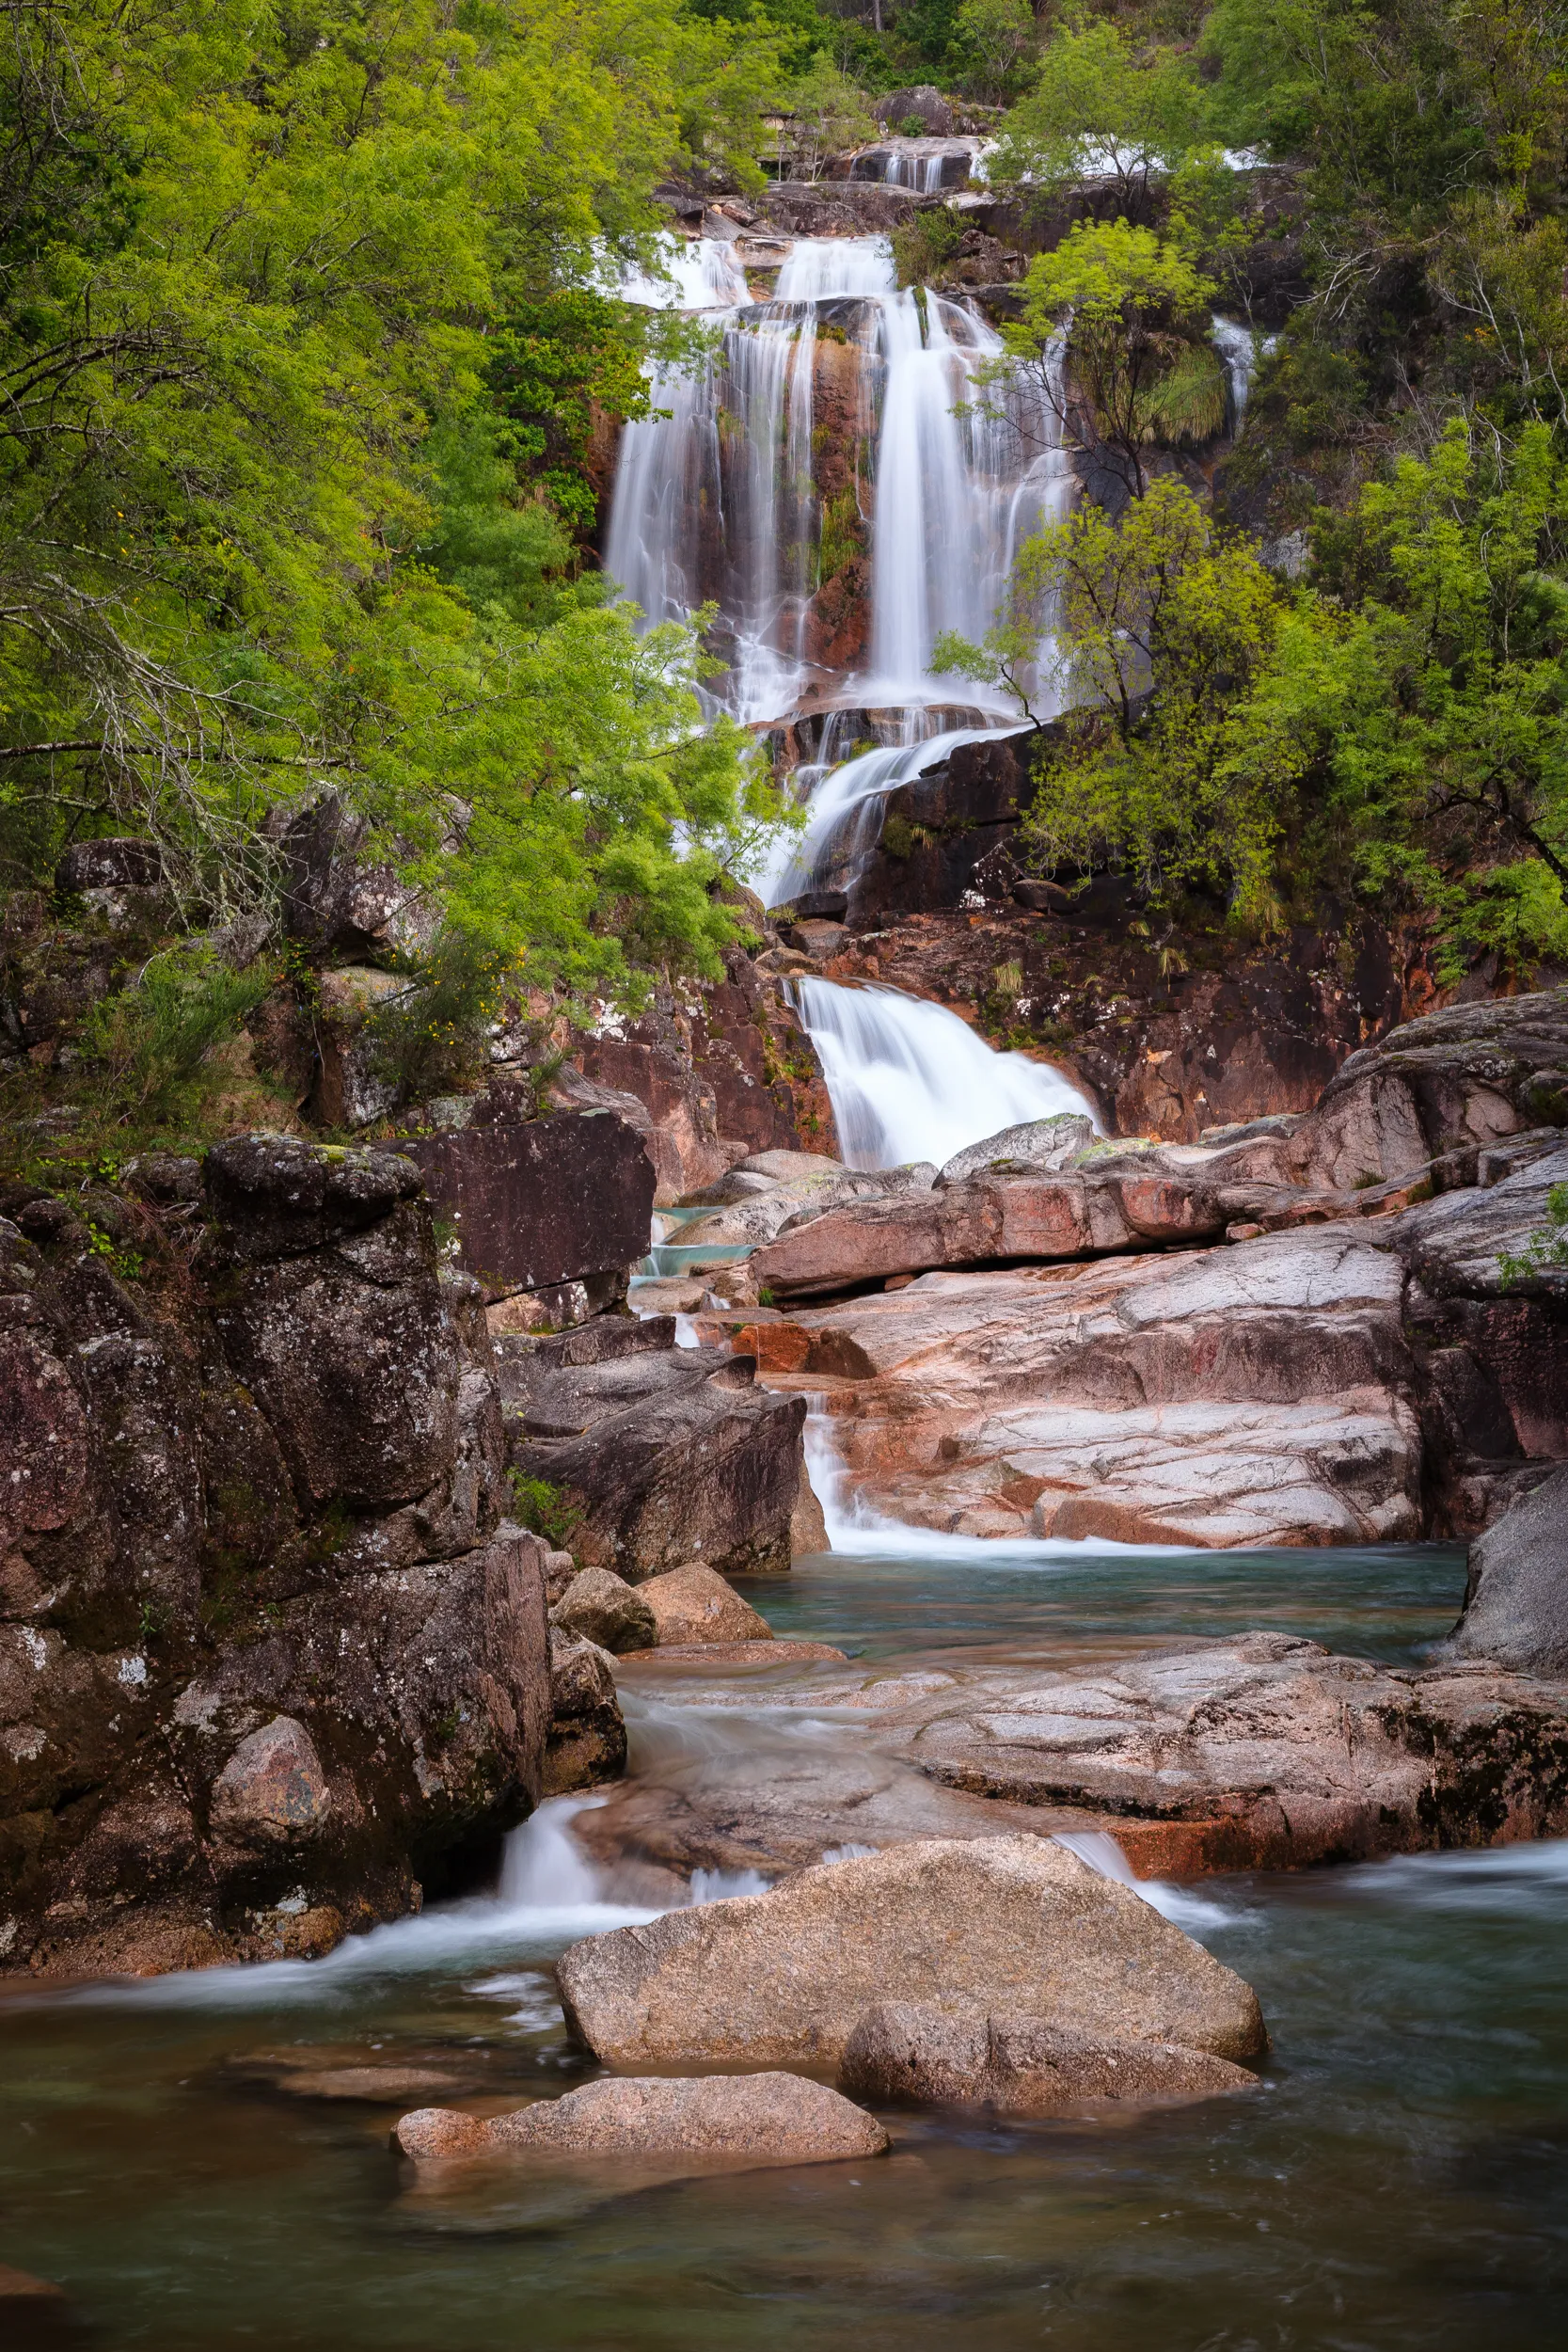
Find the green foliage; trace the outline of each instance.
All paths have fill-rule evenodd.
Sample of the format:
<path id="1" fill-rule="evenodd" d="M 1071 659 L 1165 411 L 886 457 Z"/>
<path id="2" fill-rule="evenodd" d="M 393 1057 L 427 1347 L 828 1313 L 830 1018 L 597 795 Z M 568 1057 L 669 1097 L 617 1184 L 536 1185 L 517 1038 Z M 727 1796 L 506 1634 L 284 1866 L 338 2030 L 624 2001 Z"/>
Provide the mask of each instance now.
<path id="1" fill-rule="evenodd" d="M 1155 187 L 1170 171 L 1214 145 L 1211 103 L 1191 54 L 1158 49 L 1150 56 L 1138 53 L 1115 24 L 1093 18 L 1059 27 L 1043 52 L 1033 87 L 1006 118 L 990 170 L 993 181 L 1023 183 L 1037 201 L 1052 197 L 1083 177 L 1086 166 L 1111 177 L 1117 212 L 1132 222 L 1147 225 L 1152 217 Z"/>
<path id="2" fill-rule="evenodd" d="M 374 825 L 375 845 L 448 902 L 452 923 L 493 946 L 496 922 L 522 968 L 585 988 L 622 988 L 640 956 L 711 969 L 728 920 L 707 893 L 727 851 L 767 821 L 766 798 L 735 730 L 693 745 L 695 642 L 658 631 L 641 645 L 579 571 L 575 540 L 594 520 L 588 447 L 594 412 L 639 413 L 647 338 L 671 331 L 604 294 L 605 254 L 652 258 L 655 185 L 671 167 L 711 167 L 753 184 L 761 110 L 779 86 L 774 39 L 759 23 L 705 21 L 679 0 L 515 0 L 451 10 L 439 0 L 325 0 L 302 18 L 272 0 L 183 0 L 129 14 L 111 0 L 0 7 L 0 85 L 13 179 L 0 223 L 0 477 L 6 570 L 0 652 L 0 856 L 45 870 L 66 829 L 150 834 L 186 906 L 222 914 L 276 888 L 261 819 L 328 778 Z M 461 803 L 465 848 L 437 856 Z"/>
<path id="3" fill-rule="evenodd" d="M 964 237 L 962 221 L 944 205 L 932 205 L 911 213 L 892 230 L 891 241 L 897 285 L 901 286 L 941 286 Z"/>
<path id="4" fill-rule="evenodd" d="M 80 1089 L 99 1131 L 120 1131 L 122 1146 L 198 1123 L 204 1101 L 222 1088 L 227 1074 L 214 1064 L 214 1050 L 237 1035 L 245 1017 L 268 992 L 275 975 L 268 969 L 233 970 L 199 941 L 190 941 L 155 954 L 127 986 L 99 1000 L 83 1026 L 80 1050 L 87 1061 Z"/>
<path id="5" fill-rule="evenodd" d="M 803 167 L 807 177 L 814 180 L 827 156 L 871 142 L 879 128 L 865 103 L 863 91 L 835 67 L 825 53 L 817 53 L 807 71 L 790 87 L 787 100 L 794 118 L 789 135 L 789 148 L 797 167 Z"/>
<path id="6" fill-rule="evenodd" d="M 485 1024 L 495 1016 L 506 994 L 507 961 L 466 931 L 444 929 L 411 968 L 407 990 L 379 1004 L 367 1025 L 375 1073 L 396 1085 L 403 1100 L 416 1100 L 477 1080 L 483 1069 Z"/>
<path id="7" fill-rule="evenodd" d="M 1517 1254 L 1503 1251 L 1498 1258 L 1499 1285 L 1505 1292 L 1548 1269 L 1568 1266 L 1568 1184 L 1554 1184 L 1547 1191 L 1547 1223 L 1532 1232 L 1524 1250 Z"/>
<path id="8" fill-rule="evenodd" d="M 948 48 L 948 62 L 962 88 L 987 103 L 1000 103 L 1019 92 L 1035 59 L 1037 39 L 1034 13 L 1027 0 L 961 0 Z"/>
<path id="9" fill-rule="evenodd" d="M 1024 839 L 1046 869 L 1089 870 L 1108 863 L 1130 872 L 1156 900 L 1196 884 L 1223 892 L 1240 921 L 1267 925 L 1275 915 L 1275 854 L 1281 832 L 1282 794 L 1295 771 L 1291 745 L 1240 723 L 1249 683 L 1269 658 L 1281 622 L 1279 592 L 1245 539 L 1218 532 L 1186 486 L 1164 476 L 1117 528 L 1091 507 L 1038 536 L 1022 551 L 1017 594 L 1060 612 L 1070 707 L 1059 741 L 1040 762 L 1038 788 L 1023 827 Z"/>
<path id="10" fill-rule="evenodd" d="M 1202 406 L 1211 299 L 1215 289 L 1181 242 L 1119 218 L 1112 223 L 1077 222 L 1055 250 L 1035 256 L 1024 281 L 1022 318 L 1003 328 L 1006 356 L 977 372 L 990 385 L 1023 376 L 1070 432 L 1080 405 L 1086 413 L 1101 457 L 1131 497 L 1141 498 L 1148 481 L 1144 451 L 1157 439 L 1184 437 Z M 1067 369 L 1057 363 L 1065 338 Z"/>
<path id="11" fill-rule="evenodd" d="M 581 1518 L 581 1511 L 571 1504 L 562 1489 L 545 1480 L 525 1476 L 515 1469 L 507 1474 L 512 1492 L 514 1511 L 524 1525 L 556 1549 L 570 1550 L 571 1540 Z"/>
<path id="12" fill-rule="evenodd" d="M 864 523 L 860 512 L 859 495 L 853 485 L 847 485 L 844 490 L 823 502 L 820 516 L 816 568 L 818 583 L 832 578 L 863 552 L 865 540 Z"/>

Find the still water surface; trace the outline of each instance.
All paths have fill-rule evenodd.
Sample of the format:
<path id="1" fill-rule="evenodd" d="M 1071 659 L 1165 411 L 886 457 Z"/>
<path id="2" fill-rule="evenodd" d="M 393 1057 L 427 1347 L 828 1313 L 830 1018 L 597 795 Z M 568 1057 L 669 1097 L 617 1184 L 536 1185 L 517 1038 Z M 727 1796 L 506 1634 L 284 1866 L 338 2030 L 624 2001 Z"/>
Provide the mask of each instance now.
<path id="1" fill-rule="evenodd" d="M 880 2163 L 733 2176 L 605 2199 L 547 2197 L 499 2172 L 451 2193 L 420 2193 L 386 2149 L 389 2122 L 420 2096 L 330 2097 L 334 2072 L 371 2065 L 443 2070 L 487 2099 L 533 2094 L 583 2077 L 555 2010 L 548 1961 L 574 1934 L 609 1922 L 558 1809 L 514 1851 L 506 1897 L 380 1932 L 322 1963 L 0 2000 L 0 2259 L 67 2285 L 76 2318 L 49 2341 L 205 2352 L 261 2344 L 333 2352 L 687 2352 L 688 2347 L 1109 2352 L 1250 2352 L 1250 2347 L 1544 2347 L 1568 2342 L 1568 1845 L 1415 1859 L 1352 1871 L 1212 1882 L 1199 1934 L 1259 1990 L 1275 2048 L 1259 2096 L 1110 2123 L 993 2127 L 957 2116 L 889 2116 L 896 2153 Z M 1425 1549 L 985 1565 L 922 1557 L 810 1563 L 784 1588 L 753 1587 L 781 1632 L 810 1633 L 883 1658 L 991 1645 L 1053 1661 L 1264 1623 L 1397 1661 L 1451 1623 L 1464 1577 L 1455 1554 Z"/>

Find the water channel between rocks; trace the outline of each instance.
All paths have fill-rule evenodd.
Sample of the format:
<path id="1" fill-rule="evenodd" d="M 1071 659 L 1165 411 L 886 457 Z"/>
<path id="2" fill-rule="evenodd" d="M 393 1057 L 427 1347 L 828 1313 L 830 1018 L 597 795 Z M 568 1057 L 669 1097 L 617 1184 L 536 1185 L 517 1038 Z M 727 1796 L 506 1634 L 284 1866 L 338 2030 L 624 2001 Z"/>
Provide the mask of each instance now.
<path id="1" fill-rule="evenodd" d="M 258 2343 L 325 2352 L 499 2352 L 499 2347 L 931 2346 L 1452 2346 L 1559 2344 L 1568 2328 L 1568 1845 L 1424 1857 L 1336 1872 L 1220 1880 L 1164 1897 L 1179 1920 L 1259 1989 L 1275 2044 L 1259 2095 L 1119 2121 L 1006 2126 L 940 2113 L 888 2115 L 895 2153 L 881 2162 L 708 2179 L 636 2193 L 527 2188 L 499 2169 L 447 2189 L 416 2188 L 387 2150 L 388 2126 L 407 2106 L 474 2096 L 497 2106 L 564 2088 L 592 2071 L 566 2043 L 549 1962 L 575 1936 L 638 1916 L 574 1842 L 594 1815 L 562 1800 L 513 1837 L 499 1891 L 356 1941 L 325 1962 L 40 1994 L 12 1988 L 0 2002 L 0 2258 L 66 2286 L 70 2322 L 40 2303 L 33 2341 L 212 2352 Z M 991 1655 L 1057 1665 L 1265 1624 L 1396 1663 L 1451 1622 L 1464 1580 L 1460 1555 L 1439 1547 L 1290 1554 L 949 1557 L 932 1541 L 914 1552 L 825 1556 L 749 1592 L 782 1633 L 837 1642 L 861 1672 L 963 1671 Z M 815 1667 L 690 1676 L 647 1666 L 626 1676 L 634 1765 L 651 1789 L 776 1775 L 789 1756 L 853 1761 L 865 1728 L 810 1700 Z M 712 1898 L 759 1882 L 721 1875 L 695 1890 Z"/>

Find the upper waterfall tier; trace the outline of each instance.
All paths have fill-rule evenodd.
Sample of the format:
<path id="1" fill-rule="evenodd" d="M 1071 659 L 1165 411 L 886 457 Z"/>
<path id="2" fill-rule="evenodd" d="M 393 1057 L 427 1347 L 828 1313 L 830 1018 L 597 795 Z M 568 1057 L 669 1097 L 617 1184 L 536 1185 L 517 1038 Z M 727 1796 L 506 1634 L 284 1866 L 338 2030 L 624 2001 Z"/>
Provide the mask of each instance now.
<path id="1" fill-rule="evenodd" d="M 711 641 L 730 662 L 720 700 L 746 722 L 777 721 L 802 707 L 906 707 L 953 702 L 953 688 L 930 675 L 932 644 L 943 629 L 978 639 L 993 621 L 1018 540 L 1063 505 L 1071 483 L 1048 405 L 1014 392 L 990 396 L 1002 414 L 976 404 L 975 373 L 1002 345 L 974 307 L 927 291 L 897 290 L 885 238 L 799 239 L 779 266 L 771 299 L 736 302 L 715 315 L 716 349 L 697 369 L 656 376 L 653 418 L 628 424 L 622 438 L 605 551 L 606 570 L 651 620 L 682 618 L 708 603 L 721 614 Z M 734 247 L 686 264 L 704 290 L 735 263 Z"/>

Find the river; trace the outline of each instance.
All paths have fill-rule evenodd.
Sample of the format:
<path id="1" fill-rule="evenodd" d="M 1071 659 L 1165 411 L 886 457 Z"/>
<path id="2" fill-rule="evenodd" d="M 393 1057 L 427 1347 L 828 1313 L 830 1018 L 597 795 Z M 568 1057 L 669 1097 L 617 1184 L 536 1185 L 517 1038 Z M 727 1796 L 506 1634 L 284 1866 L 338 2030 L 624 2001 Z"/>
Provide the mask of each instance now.
<path id="1" fill-rule="evenodd" d="M 1293 1878 L 1219 1879 L 1168 1896 L 1178 1918 L 1259 1989 L 1275 2043 L 1260 2095 L 1118 2121 L 997 2125 L 961 2114 L 888 2114 L 895 2153 L 878 2163 L 734 2176 L 563 2205 L 499 2172 L 422 2191 L 386 2144 L 397 2113 L 439 2094 L 364 2081 L 357 2069 L 422 2070 L 492 2102 L 562 2089 L 594 2070 L 567 2045 L 548 1963 L 573 1935 L 643 1915 L 608 1898 L 573 1840 L 568 1799 L 514 1835 L 505 1889 L 356 1941 L 325 1962 L 0 1998 L 0 2259 L 63 2283 L 85 2330 L 35 2333 L 33 2341 L 212 2352 L 258 2344 L 320 2352 L 485 2352 L 713 2347 L 1122 2347 L 1548 2345 L 1568 2329 L 1568 1845 L 1436 1856 Z M 871 1662 L 957 1667 L 991 1650 L 1061 1662 L 1264 1623 L 1395 1661 L 1450 1622 L 1464 1580 L 1459 1555 L 1439 1546 L 1354 1553 L 953 1559 L 937 1546 L 821 1558 L 749 1592 L 783 1633 L 830 1638 Z M 810 1666 L 721 1692 L 722 1677 L 627 1674 L 635 1764 L 658 1778 L 700 1753 L 713 1774 L 790 1735 L 829 1753 L 857 1729 L 801 1706 Z"/>

